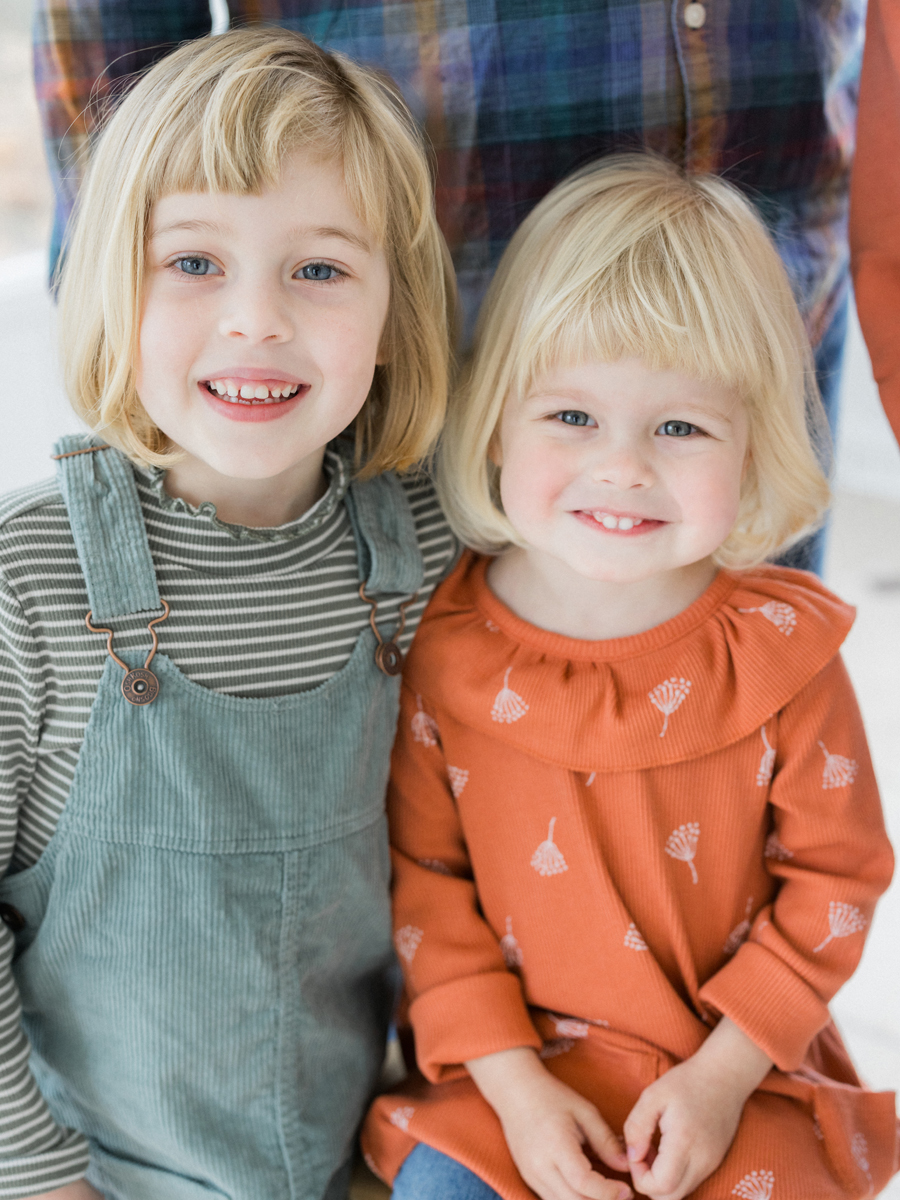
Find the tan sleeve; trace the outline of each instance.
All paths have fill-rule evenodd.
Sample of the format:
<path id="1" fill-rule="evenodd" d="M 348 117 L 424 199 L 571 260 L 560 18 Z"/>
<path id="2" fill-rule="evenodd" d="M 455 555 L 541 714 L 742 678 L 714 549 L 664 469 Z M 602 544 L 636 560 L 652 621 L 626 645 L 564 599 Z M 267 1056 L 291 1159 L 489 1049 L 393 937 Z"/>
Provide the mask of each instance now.
<path id="1" fill-rule="evenodd" d="M 462 1075 L 464 1061 L 520 1045 L 540 1048 L 542 1044 L 529 1016 L 519 981 L 506 967 L 496 935 L 481 915 L 458 812 L 441 746 L 439 717 L 427 703 L 404 686 L 388 801 L 393 867 L 393 913 L 396 945 L 406 983 L 418 1062 L 423 1073 L 432 1083 Z"/>
<path id="2" fill-rule="evenodd" d="M 836 656 L 777 717 L 777 761 L 770 795 L 772 828 L 765 865 L 780 884 L 774 901 L 757 914 L 748 939 L 730 962 L 706 982 L 700 993 L 701 999 L 732 1019 L 785 1071 L 798 1067 L 812 1039 L 828 1021 L 827 1003 L 857 967 L 877 898 L 890 884 L 893 862 L 860 713 L 843 662 Z"/>
<path id="3" fill-rule="evenodd" d="M 851 184 L 850 237 L 856 304 L 882 402 L 896 437 L 900 440 L 900 7 L 895 0 L 869 0 L 865 49 L 862 72 L 856 152 Z"/>

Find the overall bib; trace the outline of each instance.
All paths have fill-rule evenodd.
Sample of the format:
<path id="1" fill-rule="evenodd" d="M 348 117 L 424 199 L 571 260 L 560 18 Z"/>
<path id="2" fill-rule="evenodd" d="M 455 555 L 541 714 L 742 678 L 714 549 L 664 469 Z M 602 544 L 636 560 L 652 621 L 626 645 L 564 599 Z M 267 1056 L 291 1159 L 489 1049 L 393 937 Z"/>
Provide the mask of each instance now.
<path id="1" fill-rule="evenodd" d="M 84 1132 L 91 1144 L 90 1182 L 112 1200 L 336 1200 L 345 1196 L 355 1132 L 379 1069 L 393 996 L 388 852 L 384 800 L 400 685 L 375 666 L 376 635 L 368 627 L 339 673 L 310 692 L 250 700 L 213 692 L 188 680 L 163 653 L 151 661 L 160 692 L 151 704 L 129 704 L 122 694 L 123 668 L 107 658 L 68 799 L 54 836 L 38 864 L 1 882 L 0 897 L 24 915 L 14 965 L 36 1078 L 57 1122 Z M 61 484 L 95 623 L 115 627 L 117 617 L 140 612 L 159 617 L 161 604 L 131 467 L 116 450 L 109 449 L 60 459 Z M 397 479 L 384 476 L 351 486 L 347 501 L 368 596 L 416 592 L 424 571 L 408 503 Z M 62 439 L 59 454 L 85 446 L 83 437 Z"/>

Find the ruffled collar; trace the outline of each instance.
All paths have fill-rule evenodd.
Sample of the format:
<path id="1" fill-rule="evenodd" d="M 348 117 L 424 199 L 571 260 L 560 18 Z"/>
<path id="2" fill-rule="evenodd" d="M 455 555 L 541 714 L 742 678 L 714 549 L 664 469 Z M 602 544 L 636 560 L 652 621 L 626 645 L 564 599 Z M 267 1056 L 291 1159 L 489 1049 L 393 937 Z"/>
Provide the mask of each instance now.
<path id="1" fill-rule="evenodd" d="M 808 573 L 767 566 L 744 572 L 720 571 L 703 595 L 675 618 L 638 635 L 604 641 L 583 641 L 542 630 L 518 618 L 491 591 L 486 580 L 487 558 L 467 554 L 433 599 L 408 658 L 406 680 L 416 692 L 460 722 L 554 764 L 583 772 L 639 769 L 684 761 L 719 750 L 753 733 L 788 702 L 835 656 L 852 623 L 854 612 Z"/>
<path id="2" fill-rule="evenodd" d="M 193 506 L 182 498 L 171 496 L 165 489 L 166 470 L 157 467 L 135 468 L 143 484 L 152 493 L 159 508 L 165 512 L 186 516 L 207 524 L 237 541 L 265 543 L 287 542 L 305 538 L 310 534 L 319 530 L 332 518 L 347 492 L 350 480 L 349 451 L 342 443 L 333 443 L 326 451 L 323 468 L 329 480 L 326 492 L 312 507 L 295 520 L 276 527 L 250 527 L 229 523 L 219 519 L 215 504 L 209 501 Z"/>

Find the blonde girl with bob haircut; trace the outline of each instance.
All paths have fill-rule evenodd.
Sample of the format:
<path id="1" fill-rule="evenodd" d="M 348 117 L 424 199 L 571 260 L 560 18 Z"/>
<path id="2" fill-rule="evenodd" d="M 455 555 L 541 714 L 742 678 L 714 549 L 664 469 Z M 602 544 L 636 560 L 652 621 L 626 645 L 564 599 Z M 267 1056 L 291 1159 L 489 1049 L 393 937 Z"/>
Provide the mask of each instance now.
<path id="1" fill-rule="evenodd" d="M 816 444 L 822 425 L 807 344 L 782 265 L 748 202 L 722 180 L 690 177 L 650 156 L 609 157 L 559 185 L 528 217 L 507 250 L 487 300 L 470 373 L 442 437 L 439 488 L 455 531 L 474 548 L 436 592 L 407 663 L 389 795 L 395 938 L 404 971 L 419 1070 L 371 1107 L 362 1145 L 397 1200 L 626 1200 L 636 1193 L 657 1200 L 820 1200 L 875 1195 L 899 1165 L 894 1095 L 864 1089 L 828 1016 L 828 1001 L 857 965 L 876 899 L 888 884 L 893 863 L 858 708 L 838 651 L 853 613 L 811 575 L 763 562 L 816 526 L 829 499 Z"/>
<path id="2" fill-rule="evenodd" d="M 413 469 L 430 452 L 444 417 L 454 285 L 433 210 L 429 164 L 414 122 L 391 83 L 296 34 L 259 28 L 183 45 L 139 80 L 111 117 L 97 144 L 61 278 L 61 337 L 68 395 L 90 430 L 57 445 L 57 478 L 0 502 L 0 758 L 2 958 L 0 1080 L 5 1126 L 0 1172 L 4 1196 L 124 1200 L 338 1200 L 346 1195 L 357 1127 L 378 1073 L 394 994 L 384 796 L 398 707 L 400 663 L 432 590 L 453 560 L 456 545 L 427 476 Z"/>

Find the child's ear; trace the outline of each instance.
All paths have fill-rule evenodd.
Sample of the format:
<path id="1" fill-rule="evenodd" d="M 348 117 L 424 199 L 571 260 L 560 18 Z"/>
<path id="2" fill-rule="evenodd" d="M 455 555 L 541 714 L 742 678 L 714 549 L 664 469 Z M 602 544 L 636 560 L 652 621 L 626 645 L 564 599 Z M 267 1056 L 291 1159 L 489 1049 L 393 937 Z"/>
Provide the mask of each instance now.
<path id="1" fill-rule="evenodd" d="M 752 452 L 748 446 L 742 467 L 741 480 L 742 485 L 744 483 L 752 460 Z"/>
<path id="2" fill-rule="evenodd" d="M 502 468 L 502 449 L 498 430 L 495 430 L 491 437 L 488 447 L 488 458 L 491 463 L 498 468 Z"/>

